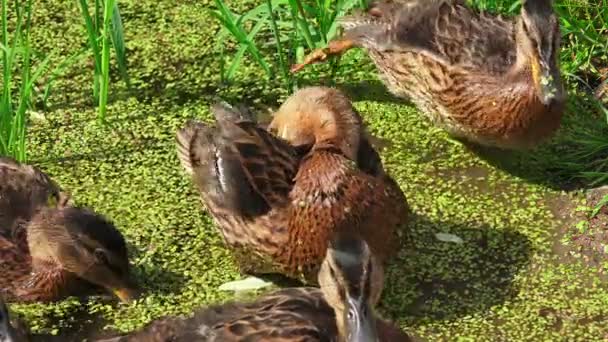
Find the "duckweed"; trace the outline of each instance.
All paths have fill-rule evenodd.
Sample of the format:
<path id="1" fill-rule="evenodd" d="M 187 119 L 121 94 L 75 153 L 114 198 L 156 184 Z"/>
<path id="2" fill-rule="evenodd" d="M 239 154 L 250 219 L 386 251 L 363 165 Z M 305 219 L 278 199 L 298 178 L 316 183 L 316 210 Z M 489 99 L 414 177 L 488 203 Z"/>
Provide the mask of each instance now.
<path id="1" fill-rule="evenodd" d="M 69 69 L 54 87 L 44 119 L 32 123 L 30 133 L 31 159 L 71 192 L 77 202 L 89 206 L 113 219 L 128 241 L 136 274 L 147 293 L 132 305 L 117 304 L 113 299 L 95 298 L 83 301 L 72 299 L 52 305 L 12 305 L 13 309 L 26 317 L 35 332 L 63 336 L 91 337 L 99 334 L 81 330 L 105 328 L 121 332 L 133 330 L 162 315 L 192 312 L 193 308 L 230 299 L 232 294 L 217 290 L 222 283 L 240 278 L 238 268 L 206 212 L 202 211 L 195 189 L 180 168 L 174 148 L 174 132 L 189 118 L 211 121 L 208 106 L 216 96 L 253 105 L 278 105 L 288 94 L 279 87 L 281 80 L 265 80 L 262 72 L 254 67 L 242 69 L 233 85 L 222 84 L 219 75 L 222 59 L 214 39 L 217 27 L 206 11 L 211 1 L 178 1 L 125 0 L 120 2 L 126 34 L 132 90 L 114 82 L 108 112 L 109 126 L 98 126 L 90 93 L 92 66 L 86 59 Z M 413 210 L 410 239 L 386 271 L 386 284 L 379 312 L 396 321 L 407 331 L 429 341 L 600 341 L 608 338 L 605 331 L 608 293 L 594 270 L 575 262 L 562 262 L 554 247 L 564 226 L 572 224 L 555 203 L 580 201 L 580 194 L 563 192 L 559 183 L 551 178 L 550 161 L 559 158 L 560 137 L 536 152 L 508 154 L 489 150 L 474 150 L 430 125 L 413 107 L 389 96 L 376 77 L 373 68 L 363 53 L 354 50 L 343 57 L 335 84 L 349 91 L 375 137 L 387 142 L 381 153 L 387 169 L 398 180 Z M 46 52 L 54 51 L 56 63 L 87 42 L 75 2 L 37 1 L 32 44 Z M 301 76 L 302 85 L 328 81 L 328 69 L 320 64 Z M 463 239 L 462 245 L 436 240 L 435 233 L 450 233 Z M 570 113 L 565 126 L 577 121 L 586 113 Z"/>

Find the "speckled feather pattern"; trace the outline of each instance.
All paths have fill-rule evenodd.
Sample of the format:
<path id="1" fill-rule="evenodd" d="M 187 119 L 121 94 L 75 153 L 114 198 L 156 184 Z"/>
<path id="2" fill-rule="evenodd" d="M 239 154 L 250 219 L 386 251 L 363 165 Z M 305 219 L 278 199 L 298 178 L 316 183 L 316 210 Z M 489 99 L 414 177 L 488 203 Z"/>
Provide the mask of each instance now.
<path id="1" fill-rule="evenodd" d="M 395 252 L 397 245 L 396 228 L 406 223 L 407 207 L 404 195 L 395 183 L 388 180 L 380 165 L 364 165 L 379 176 L 364 172 L 356 163 L 329 146 L 314 148 L 303 155 L 290 145 L 250 121 L 222 122 L 215 128 L 198 123 L 190 123 L 178 133 L 178 153 L 185 170 L 192 170 L 192 176 L 199 189 L 204 203 L 216 222 L 226 241 L 234 250 L 243 271 L 253 273 L 282 273 L 288 276 L 315 283 L 318 268 L 324 256 L 328 241 L 335 230 L 351 230 L 363 235 L 380 260 L 384 260 Z M 373 149 L 374 154 L 365 159 L 368 164 L 381 161 Z"/>
<path id="2" fill-rule="evenodd" d="M 375 177 L 361 171 L 355 162 L 331 150 L 317 149 L 303 159 L 295 179 L 295 185 L 290 195 L 292 203 L 288 226 L 291 232 L 288 244 L 296 247 L 285 249 L 275 257 L 284 265 L 297 265 L 306 273 L 314 274 L 324 255 L 327 243 L 335 231 L 351 231 L 364 237 L 375 255 L 383 261 L 393 254 L 398 246 L 398 239 L 395 235 L 395 229 L 405 223 L 406 203 L 404 196 L 394 183 L 387 182 L 381 177 Z"/>
<path id="3" fill-rule="evenodd" d="M 279 342 L 329 342 L 336 341 L 337 331 L 334 312 L 324 299 L 321 291 L 316 288 L 288 288 L 266 295 L 251 303 L 233 303 L 202 309 L 189 318 L 179 317 L 164 318 L 153 322 L 137 333 L 111 340 L 115 342 L 134 342 L 138 341 L 161 342 L 171 341 L 176 342 L 196 341 L 217 342 L 221 341 L 232 342 L 260 342 L 264 341 Z M 378 320 L 377 326 L 381 328 L 380 335 L 383 342 L 407 342 L 410 338 L 387 322 Z"/>
<path id="4" fill-rule="evenodd" d="M 148 341 L 153 342 L 176 341 L 202 341 L 215 342 L 224 341 L 229 342 L 260 341 L 293 342 L 334 341 L 337 334 L 334 311 L 326 302 L 320 290 L 315 288 L 288 288 L 266 295 L 251 303 L 232 303 L 202 309 L 189 318 L 180 317 L 163 319 L 153 322 L 137 333 L 114 340 L 117 341 Z"/>
<path id="5" fill-rule="evenodd" d="M 36 301 L 50 301 L 59 297 L 65 292 L 64 289 L 71 277 L 51 262 L 39 262 L 36 270 L 33 269 L 32 260 L 27 251 L 17 245 L 22 244 L 22 242 L 8 240 L 0 237 L 0 272 L 3 276 L 0 279 L 0 295 L 7 301 L 31 302 Z"/>
<path id="6" fill-rule="evenodd" d="M 6 237 L 10 237 L 13 228 L 17 226 L 17 219 L 29 220 L 38 208 L 47 204 L 47 201 L 50 196 L 59 196 L 60 190 L 58 186 L 44 173 L 34 166 L 19 163 L 7 157 L 0 157 L 0 235 Z"/>
<path id="7" fill-rule="evenodd" d="M 450 68 L 435 60 L 426 58 L 420 54 L 410 53 L 403 53 L 398 56 L 381 55 L 376 52 L 369 52 L 374 57 L 380 70 L 386 70 L 383 79 L 395 94 L 410 98 L 434 124 L 445 129 L 455 136 L 462 137 L 481 144 L 509 148 L 524 148 L 531 147 L 549 137 L 559 128 L 564 104 L 560 103 L 548 108 L 542 105 L 535 96 L 534 91 L 524 80 L 506 85 L 499 79 L 482 74 L 473 74 L 462 69 Z M 432 84 L 428 79 L 439 80 Z M 404 85 L 411 85 L 406 91 Z M 387 59 L 392 59 L 387 63 L 383 63 Z M 419 87 L 424 83 L 428 87 Z"/>
<path id="8" fill-rule="evenodd" d="M 462 0 L 433 0 L 429 1 L 385 1 L 375 2 L 367 13 L 342 18 L 342 24 L 345 29 L 344 38 L 349 39 L 366 48 L 381 74 L 381 78 L 394 95 L 412 100 L 434 124 L 445 129 L 455 136 L 463 137 L 478 143 L 507 148 L 525 148 L 535 146 L 553 134 L 559 127 L 564 108 L 563 99 L 549 106 L 544 106 L 536 96 L 530 69 L 525 68 L 512 72 L 516 59 L 515 20 L 472 10 Z"/>

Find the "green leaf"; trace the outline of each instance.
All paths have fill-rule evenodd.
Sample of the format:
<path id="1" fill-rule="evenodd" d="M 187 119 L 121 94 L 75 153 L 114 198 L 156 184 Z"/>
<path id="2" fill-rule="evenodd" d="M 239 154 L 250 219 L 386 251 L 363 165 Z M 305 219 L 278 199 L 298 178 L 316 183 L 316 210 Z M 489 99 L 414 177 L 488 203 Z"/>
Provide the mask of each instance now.
<path id="1" fill-rule="evenodd" d="M 118 6 L 117 1 L 114 5 L 112 13 L 112 41 L 115 53 L 120 74 L 129 89 L 131 86 L 129 76 L 127 72 L 127 61 L 125 45 L 124 34 L 124 30 L 121 17 Z"/>
<path id="2" fill-rule="evenodd" d="M 608 194 L 607 194 L 600 200 L 594 208 L 590 215 L 590 218 L 592 218 L 596 216 L 603 207 L 607 204 L 608 204 Z"/>

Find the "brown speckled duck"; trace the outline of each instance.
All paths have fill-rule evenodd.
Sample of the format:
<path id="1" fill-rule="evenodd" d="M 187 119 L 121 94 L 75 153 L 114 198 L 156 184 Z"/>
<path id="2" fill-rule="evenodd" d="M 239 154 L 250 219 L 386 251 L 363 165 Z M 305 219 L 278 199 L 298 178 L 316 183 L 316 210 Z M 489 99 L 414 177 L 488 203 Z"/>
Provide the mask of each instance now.
<path id="1" fill-rule="evenodd" d="M 16 226 L 18 221 L 24 220 L 26 221 L 30 220 L 37 210 L 42 207 L 62 207 L 68 204 L 70 198 L 66 193 L 62 192 L 58 185 L 39 169 L 33 166 L 19 163 L 12 158 L 4 157 L 0 157 L 0 235 L 6 238 L 10 238 L 12 233 L 12 229 Z"/>
<path id="2" fill-rule="evenodd" d="M 310 87 L 296 92 L 279 109 L 269 127 L 278 137 L 271 134 L 245 114 L 222 105 L 215 105 L 212 109 L 217 121 L 217 128 L 202 123 L 190 122 L 177 133 L 178 156 L 183 166 L 198 187 L 203 201 L 220 229 L 228 245 L 233 247 L 243 271 L 247 273 L 281 273 L 290 277 L 314 283 L 329 240 L 336 231 L 349 231 L 360 234 L 365 238 L 380 260 L 384 261 L 395 252 L 398 245 L 396 229 L 406 223 L 408 210 L 405 198 L 399 187 L 384 171 L 379 157 L 365 136 L 361 117 L 353 108 L 348 98 L 338 90 L 324 87 Z"/>
<path id="3" fill-rule="evenodd" d="M 508 19 L 470 9 L 464 0 L 418 0 L 396 1 L 375 1 L 366 13 L 343 18 L 342 26 L 345 30 L 342 37 L 329 43 L 327 48 L 318 50 L 309 55 L 302 65 L 296 65 L 292 70 L 297 71 L 307 64 L 326 59 L 328 55 L 339 54 L 353 47 L 364 47 L 378 69 L 385 85 L 397 96 L 410 99 L 438 126 L 457 136 L 479 144 L 510 149 L 534 147 L 552 135 L 560 126 L 566 98 L 559 69 L 560 33 L 558 20 L 552 9 L 552 0 L 524 0 L 520 17 Z"/>
<path id="4" fill-rule="evenodd" d="M 265 295 L 251 303 L 230 303 L 203 309 L 188 318 L 180 317 L 166 317 L 153 322 L 139 332 L 103 341 L 108 342 L 198 342 L 288 341 L 391 342 L 410 342 L 409 336 L 392 324 L 377 317 L 373 309 L 381 294 L 383 281 L 382 266 L 373 256 L 364 240 L 348 235 L 338 236 L 331 242 L 320 271 L 318 280 L 321 288 L 294 288 L 284 289 Z"/>
<path id="5" fill-rule="evenodd" d="M 136 295 L 136 288 L 131 279 L 126 245 L 122 236 L 111 222 L 89 210 L 70 206 L 62 208 L 41 208 L 28 223 L 22 221 L 19 228 L 24 234 L 15 234 L 12 239 L 0 237 L 0 295 L 8 301 L 21 302 L 54 301 L 73 295 L 77 296 L 94 294 L 103 288 L 115 294 L 123 301 L 132 300 Z"/>

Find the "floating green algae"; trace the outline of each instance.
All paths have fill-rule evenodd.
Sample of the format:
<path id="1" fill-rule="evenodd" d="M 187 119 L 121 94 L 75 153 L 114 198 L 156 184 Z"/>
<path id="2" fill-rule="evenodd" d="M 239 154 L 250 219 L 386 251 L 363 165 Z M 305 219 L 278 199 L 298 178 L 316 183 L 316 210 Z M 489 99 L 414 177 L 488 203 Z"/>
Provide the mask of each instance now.
<path id="1" fill-rule="evenodd" d="M 201 208 L 197 193 L 179 166 L 174 146 L 174 133 L 189 117 L 210 121 L 209 105 L 218 94 L 229 101 L 242 101 L 252 106 L 279 104 L 287 95 L 279 80 L 267 82 L 258 68 L 243 68 L 233 85 L 222 85 L 218 70 L 222 58 L 213 39 L 217 27 L 206 11 L 210 2 L 187 1 L 171 2 L 143 0 L 121 2 L 133 90 L 127 90 L 121 83 L 113 83 L 108 113 L 109 126 L 97 126 L 91 95 L 92 66 L 86 59 L 74 66 L 55 85 L 44 120 L 34 122 L 30 130 L 30 159 L 42 167 L 80 202 L 111 218 L 127 238 L 136 274 L 147 293 L 133 305 L 117 304 L 113 299 L 95 298 L 83 303 L 75 299 L 51 305 L 11 305 L 14 310 L 24 314 L 36 332 L 58 334 L 64 339 L 79 330 L 74 339 L 97 336 L 97 332 L 81 331 L 84 324 L 95 330 L 105 327 L 119 331 L 131 331 L 162 315 L 191 312 L 196 307 L 231 299 L 231 294 L 217 290 L 222 283 L 241 278 L 238 268 L 209 217 Z M 389 96 L 375 76 L 373 67 L 361 52 L 349 52 L 343 59 L 336 84 L 351 93 L 373 136 L 387 142 L 381 153 L 387 170 L 398 180 L 412 208 L 411 238 L 386 271 L 386 284 L 379 312 L 399 323 L 403 329 L 430 341 L 602 341 L 605 337 L 608 293 L 593 271 L 577 263 L 560 263 L 553 249 L 560 227 L 567 223 L 554 212 L 553 203 L 559 199 L 568 201 L 579 196 L 564 194 L 543 167 L 559 155 L 559 140 L 535 153 L 514 155 L 512 164 L 493 163 L 492 151 L 479 155 L 432 126 L 414 108 Z M 55 51 L 57 61 L 79 49 L 87 40 L 74 2 L 39 1 L 36 5 L 34 44 L 43 51 Z M 315 84 L 327 74 L 325 66 L 316 66 L 301 76 L 304 83 Z M 464 241 L 460 244 L 438 241 L 435 233 L 452 233 Z"/>

